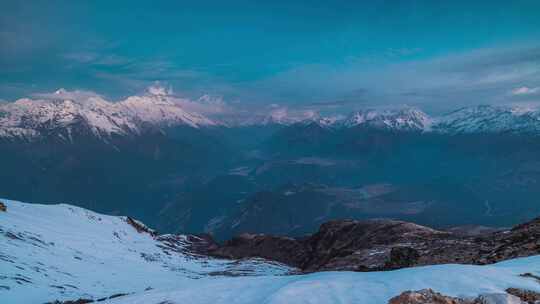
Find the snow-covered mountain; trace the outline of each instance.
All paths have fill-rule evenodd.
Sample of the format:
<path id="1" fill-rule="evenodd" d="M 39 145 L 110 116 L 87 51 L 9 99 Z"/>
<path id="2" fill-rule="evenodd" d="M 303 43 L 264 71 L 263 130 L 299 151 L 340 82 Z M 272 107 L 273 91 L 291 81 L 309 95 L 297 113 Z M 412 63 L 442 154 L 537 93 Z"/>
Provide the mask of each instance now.
<path id="1" fill-rule="evenodd" d="M 274 304 L 291 303 L 350 303 L 383 304 L 404 291 L 430 288 L 451 296 L 472 297 L 486 293 L 504 294 L 508 287 L 540 291 L 540 286 L 535 278 L 540 272 L 540 255 L 483 266 L 463 265 L 447 265 L 429 266 L 381 272 L 325 272 L 297 275 L 290 274 L 291 269 L 280 264 L 258 259 L 239 260 L 220 260 L 192 253 L 189 248 L 191 242 L 189 236 L 157 235 L 140 223 L 124 217 L 107 216 L 69 205 L 41 205 L 2 200 L 5 209 L 0 210 L 0 297 L 2 303 L 19 304 L 52 302 L 58 300 L 84 300 L 102 303 L 191 303 L 195 304 L 218 303 L 236 303 L 241 304 L 264 303 Z"/>
<path id="2" fill-rule="evenodd" d="M 284 108 L 271 109 L 266 113 L 257 112 L 244 114 L 239 116 L 234 113 L 229 117 L 211 119 L 199 113 L 198 109 L 221 109 L 226 106 L 222 99 L 218 99 L 205 95 L 193 103 L 174 97 L 164 89 L 151 87 L 145 95 L 133 96 L 118 102 L 109 102 L 97 95 L 90 95 L 83 98 L 70 98 L 72 93 L 61 89 L 43 99 L 20 99 L 15 102 L 0 105 L 0 138 L 14 138 L 28 141 L 52 135 L 71 142 L 73 134 L 83 133 L 106 139 L 114 135 L 127 136 L 140 134 L 149 127 L 156 128 L 183 126 L 195 128 L 214 126 L 242 127 L 279 125 L 286 126 L 297 124 L 315 124 L 327 128 L 349 128 L 358 127 L 405 132 L 434 132 L 447 134 L 494 133 L 530 134 L 540 134 L 540 111 L 526 108 L 487 105 L 463 108 L 445 115 L 432 117 L 417 108 L 406 108 L 390 110 L 382 110 L 368 109 L 355 112 L 347 116 L 322 116 L 314 111 L 297 111 Z M 191 111 L 185 108 L 186 103 Z"/>
<path id="3" fill-rule="evenodd" d="M 323 116 L 314 111 L 293 111 L 282 108 L 273 110 L 266 114 L 257 113 L 229 124 L 232 126 L 258 126 L 275 125 L 288 126 L 296 124 L 302 124 L 307 125 L 312 124 L 316 124 L 322 127 L 343 128 L 349 128 L 359 126 L 364 126 L 369 128 L 390 130 L 411 131 L 418 131 L 429 130 L 433 121 L 426 113 L 414 108 L 410 108 L 391 110 L 380 110 L 370 109 L 354 112 L 347 116 L 341 115 L 337 115 Z"/>
<path id="4" fill-rule="evenodd" d="M 540 112 L 533 109 L 518 107 L 508 107 L 483 105 L 481 106 L 463 108 L 442 116 L 437 119 L 434 129 L 439 132 L 454 134 L 487 133 L 535 134 L 540 134 Z"/>
<path id="5" fill-rule="evenodd" d="M 483 105 L 479 106 L 462 108 L 450 113 L 438 116 L 430 116 L 420 110 L 413 108 L 390 110 L 364 110 L 352 113 L 344 119 L 329 117 L 313 116 L 300 122 L 306 124 L 315 122 L 324 127 L 343 128 L 363 127 L 373 129 L 407 132 L 430 132 L 446 134 L 504 133 L 509 134 L 540 135 L 540 111 L 536 109 L 517 107 Z"/>
<path id="6" fill-rule="evenodd" d="M 284 274 L 292 269 L 283 265 L 258 259 L 251 259 L 239 261 L 214 259 L 198 254 L 190 249 L 194 242 L 200 241 L 197 237 L 184 235 L 157 235 L 141 223 L 126 217 L 108 216 L 70 205 L 48 205 L 28 204 L 1 199 L 1 202 L 7 207 L 7 211 L 0 211 L 0 298 L 2 303 L 42 303 L 55 300 L 86 298 L 97 299 L 117 294 L 141 293 L 146 290 L 176 288 L 185 284 L 192 284 L 202 278 L 221 276 L 271 275 Z"/>
<path id="7" fill-rule="evenodd" d="M 232 127 L 268 126 L 274 125 L 283 126 L 289 126 L 298 123 L 315 120 L 321 117 L 318 114 L 312 111 L 296 111 L 285 108 L 276 108 L 266 112 L 247 113 L 247 115 L 241 115 L 237 117 L 233 117 L 225 120 L 225 124 Z"/>
<path id="8" fill-rule="evenodd" d="M 103 138 L 107 138 L 113 135 L 131 135 L 140 134 L 147 127 L 169 127 L 183 125 L 195 128 L 206 126 L 213 126 L 217 123 L 202 115 L 184 110 L 169 96 L 160 92 L 150 91 L 146 94 L 141 96 L 133 96 L 119 102 L 109 102 L 98 96 L 92 96 L 82 99 L 72 99 L 66 98 L 66 90 L 60 89 L 46 99 L 22 99 L 0 106 L 0 137 L 4 137 L 31 140 L 44 136 L 51 135 L 59 136 L 66 140 L 71 140 L 71 136 L 76 132 L 83 132 Z"/>
<path id="9" fill-rule="evenodd" d="M 350 115 L 350 116 L 340 123 L 345 127 L 351 127 L 362 126 L 379 129 L 406 131 L 425 131 L 430 130 L 432 123 L 432 119 L 426 114 L 418 109 L 410 108 L 395 110 L 381 110 L 383 111 L 371 110 L 359 111 Z"/>

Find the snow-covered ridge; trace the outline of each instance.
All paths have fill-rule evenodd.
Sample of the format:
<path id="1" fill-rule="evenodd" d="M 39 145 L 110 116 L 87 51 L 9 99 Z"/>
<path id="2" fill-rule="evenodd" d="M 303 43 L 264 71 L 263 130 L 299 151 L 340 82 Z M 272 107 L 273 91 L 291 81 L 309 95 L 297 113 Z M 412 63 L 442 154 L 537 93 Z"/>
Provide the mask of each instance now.
<path id="1" fill-rule="evenodd" d="M 57 130 L 63 130 L 68 137 L 76 130 L 84 129 L 99 137 L 107 137 L 113 134 L 120 135 L 140 134 L 146 126 L 165 127 L 183 125 L 195 128 L 217 125 L 214 121 L 200 114 L 187 111 L 176 102 L 174 98 L 160 91 L 153 90 L 142 96 L 133 96 L 119 102 L 109 102 L 96 95 L 88 96 L 82 99 L 70 99 L 70 94 L 61 88 L 53 94 L 49 94 L 47 99 L 20 99 L 15 102 L 0 105 L 0 137 L 16 137 L 30 140 Z"/>
<path id="2" fill-rule="evenodd" d="M 430 288 L 450 296 L 471 297 L 486 293 L 502 293 L 509 287 L 540 291 L 540 284 L 532 277 L 519 276 L 524 273 L 540 274 L 540 255 L 483 266 L 463 265 L 443 265 L 409 268 L 393 271 L 360 273 L 356 272 L 325 272 L 302 275 L 287 275 L 288 267 L 259 260 L 233 261 L 218 260 L 190 254 L 182 250 L 188 242 L 184 236 L 167 236 L 157 237 L 143 231 L 139 232 L 123 217 L 107 216 L 69 205 L 46 205 L 28 204 L 1 199 L 7 210 L 0 212 L 0 300 L 10 304 L 41 303 L 56 300 L 97 299 L 119 295 L 102 303 L 195 303 L 236 303 L 241 304 L 264 303 L 274 304 L 293 303 L 350 303 L 383 304 L 403 291 Z M 165 245 L 177 238 L 174 247 Z"/>
<path id="3" fill-rule="evenodd" d="M 478 133 L 503 133 L 526 134 L 540 134 L 540 111 L 534 109 L 519 107 L 499 107 L 484 105 L 460 109 L 445 115 L 438 118 L 434 128 L 437 132 L 457 134 Z"/>
<path id="4" fill-rule="evenodd" d="M 283 125 L 300 124 L 317 124 L 322 127 L 339 129 L 361 127 L 373 129 L 407 132 L 429 132 L 447 134 L 503 133 L 534 135 L 540 135 L 540 110 L 530 108 L 482 105 L 464 108 L 439 116 L 431 116 L 416 108 L 410 108 L 387 110 L 380 110 L 370 109 L 355 112 L 344 118 L 336 116 L 332 117 L 324 117 L 315 115 L 302 119 L 283 118 L 279 121 L 273 121 Z"/>
<path id="5" fill-rule="evenodd" d="M 371 110 L 360 111 L 352 114 L 342 122 L 343 126 L 347 127 L 364 126 L 381 129 L 409 131 L 425 131 L 430 130 L 432 123 L 432 119 L 426 114 L 418 109 L 410 108 L 395 110 L 385 110 L 381 111 Z"/>
<path id="6" fill-rule="evenodd" d="M 70 205 L 49 205 L 29 204 L 1 199 L 7 208 L 6 212 L 0 211 L 0 297 L 2 303 L 43 303 L 58 299 L 99 298 L 121 293 L 142 292 L 147 289 L 180 287 L 186 280 L 195 280 L 205 277 L 214 277 L 222 275 L 244 276 L 249 275 L 274 275 L 287 273 L 291 268 L 279 264 L 256 259 L 240 261 L 232 261 L 209 258 L 189 251 L 190 239 L 184 235 L 168 235 L 156 236 L 140 222 L 124 217 L 108 216 Z"/>
<path id="7" fill-rule="evenodd" d="M 166 90 L 157 86 L 149 88 L 148 93 L 138 96 L 132 96 L 118 102 L 108 102 L 98 95 L 69 92 L 62 89 L 41 99 L 20 99 L 15 102 L 0 105 L 0 138 L 17 138 L 31 141 L 42 136 L 53 134 L 70 142 L 73 133 L 84 132 L 106 139 L 113 135 L 127 136 L 140 134 L 148 127 L 164 127 L 185 126 L 196 128 L 211 126 L 236 127 L 277 125 L 288 126 L 299 123 L 306 124 L 315 124 L 325 128 L 354 128 L 358 127 L 405 132 L 433 132 L 447 134 L 492 133 L 540 134 L 540 110 L 520 107 L 498 106 L 487 105 L 463 108 L 447 114 L 438 116 L 431 116 L 416 108 L 406 108 L 386 110 L 367 109 L 355 112 L 348 115 L 322 116 L 313 110 L 301 111 L 284 108 L 272 108 L 267 113 L 257 112 L 240 114 L 233 111 L 218 119 L 211 119 L 200 113 L 221 115 L 220 111 L 227 107 L 222 99 L 205 95 L 195 102 L 175 97 Z"/>
<path id="8" fill-rule="evenodd" d="M 242 115 L 238 117 L 234 117 L 225 118 L 223 122 L 226 125 L 230 127 L 239 127 L 262 126 L 277 125 L 288 126 L 297 123 L 316 120 L 321 117 L 316 112 L 312 111 L 296 111 L 285 108 L 276 108 L 270 110 L 267 112 L 259 112 L 257 111 L 248 115 Z"/>

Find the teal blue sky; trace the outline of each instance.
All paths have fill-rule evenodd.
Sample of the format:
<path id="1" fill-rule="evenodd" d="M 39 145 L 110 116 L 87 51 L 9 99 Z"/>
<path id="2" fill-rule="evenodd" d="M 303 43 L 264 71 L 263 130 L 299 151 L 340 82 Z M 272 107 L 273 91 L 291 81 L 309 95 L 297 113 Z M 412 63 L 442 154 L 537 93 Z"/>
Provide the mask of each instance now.
<path id="1" fill-rule="evenodd" d="M 0 99 L 10 100 L 60 88 L 94 91 L 112 99 L 139 93 L 156 81 L 172 87 L 177 95 L 196 97 L 204 94 L 221 95 L 227 102 L 258 106 L 278 103 L 286 106 L 336 109 L 369 106 L 416 105 L 431 110 L 477 103 L 536 103 L 540 85 L 540 1 L 526 1 L 137 1 L 5 1 L 0 14 Z"/>

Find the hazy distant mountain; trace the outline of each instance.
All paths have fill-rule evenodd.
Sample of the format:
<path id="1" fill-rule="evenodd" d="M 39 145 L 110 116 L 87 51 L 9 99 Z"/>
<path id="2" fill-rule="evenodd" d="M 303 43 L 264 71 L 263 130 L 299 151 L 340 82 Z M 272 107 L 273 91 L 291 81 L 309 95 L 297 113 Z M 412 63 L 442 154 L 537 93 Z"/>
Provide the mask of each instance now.
<path id="1" fill-rule="evenodd" d="M 392 111 L 390 110 L 380 111 L 372 110 L 360 111 L 352 114 L 342 122 L 343 126 L 348 128 L 361 126 L 369 128 L 373 128 L 390 130 L 411 131 L 425 131 L 429 130 L 433 122 L 431 117 L 419 110 L 410 108 Z"/>
<path id="2" fill-rule="evenodd" d="M 520 107 L 481 105 L 463 108 L 443 115 L 431 116 L 416 108 L 408 108 L 384 110 L 368 109 L 354 112 L 345 117 L 335 116 L 324 117 L 314 114 L 307 116 L 290 116 L 286 111 L 280 112 L 272 112 L 263 116 L 255 115 L 246 119 L 241 123 L 236 124 L 236 126 L 247 126 L 275 124 L 290 126 L 297 124 L 306 125 L 315 124 L 321 127 L 326 127 L 338 129 L 358 128 L 405 132 L 427 132 L 451 134 L 478 133 L 491 133 L 540 134 L 540 110 Z"/>
<path id="3" fill-rule="evenodd" d="M 540 212 L 537 202 L 540 186 L 540 144 L 536 136 L 540 130 L 537 110 L 484 106 L 463 109 L 433 118 L 418 109 L 364 110 L 342 118 L 316 116 L 260 120 L 254 113 L 252 123 L 233 125 L 186 110 L 165 92 L 152 92 L 112 104 L 94 96 L 78 102 L 71 100 L 60 90 L 57 97 L 44 100 L 22 100 L 0 106 L 0 195 L 31 201 L 67 201 L 102 212 L 133 214 L 163 231 L 192 232 L 212 231 L 220 237 L 251 231 L 300 234 L 312 231 L 320 221 L 343 217 L 366 218 L 377 216 L 394 217 L 436 226 L 476 224 L 506 226 L 525 220 Z M 370 200 L 349 194 L 381 184 L 390 185 L 392 192 Z M 261 217 L 254 210 L 273 210 L 265 213 L 274 215 Z M 290 218 L 300 219 L 296 227 L 290 226 Z M 309 190 L 308 184 L 327 190 Z M 208 98 L 205 103 L 219 102 Z M 296 195 L 283 195 L 290 190 Z M 294 187 L 304 187 L 302 192 Z"/>
<path id="4" fill-rule="evenodd" d="M 411 132 L 430 132 L 452 134 L 475 133 L 489 133 L 540 134 L 540 111 L 518 107 L 490 106 L 486 105 L 460 109 L 444 115 L 432 117 L 415 108 L 407 108 L 392 110 L 364 110 L 355 112 L 345 117 L 333 116 L 324 117 L 310 112 L 290 112 L 284 109 L 271 110 L 266 114 L 257 113 L 232 119 L 225 118 L 213 120 L 196 112 L 186 110 L 165 92 L 153 91 L 141 96 L 133 96 L 116 103 L 106 101 L 97 95 L 80 100 L 65 98 L 66 91 L 61 89 L 45 100 L 20 99 L 15 102 L 0 105 L 0 137 L 6 139 L 15 139 L 34 140 L 42 136 L 55 135 L 69 142 L 74 133 L 85 132 L 89 135 L 104 138 L 115 136 L 131 136 L 139 134 L 150 128 L 159 128 L 179 126 L 187 126 L 195 128 L 208 127 L 246 127 L 279 125 L 284 126 L 316 124 L 320 127 L 327 127 L 336 129 L 359 128 L 366 128 L 390 131 Z M 206 104 L 217 102 L 207 95 L 200 98 L 200 103 Z"/>
<path id="5" fill-rule="evenodd" d="M 500 107 L 484 105 L 480 106 L 460 109 L 440 117 L 434 127 L 434 130 L 445 133 L 455 134 L 476 133 L 506 133 L 528 135 L 540 135 L 540 111 L 518 107 Z"/>

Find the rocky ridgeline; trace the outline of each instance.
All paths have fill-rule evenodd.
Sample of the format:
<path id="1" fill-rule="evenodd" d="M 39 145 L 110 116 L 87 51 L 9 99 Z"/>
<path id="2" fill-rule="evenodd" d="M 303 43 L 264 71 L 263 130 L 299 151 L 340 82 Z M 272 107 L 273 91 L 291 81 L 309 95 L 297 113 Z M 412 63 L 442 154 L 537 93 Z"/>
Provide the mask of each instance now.
<path id="1" fill-rule="evenodd" d="M 381 219 L 377 220 L 358 221 L 348 220 L 331 221 L 322 225 L 317 233 L 304 238 L 294 238 L 253 234 L 243 234 L 228 241 L 214 249 L 206 250 L 213 256 L 232 258 L 260 257 L 284 263 L 298 268 L 304 272 L 309 272 L 329 270 L 372 271 L 388 270 L 416 266 L 451 263 L 468 264 L 489 264 L 508 259 L 540 254 L 540 218 L 520 225 L 511 229 L 494 232 L 487 232 L 472 236 L 437 230 L 407 222 Z"/>
<path id="2" fill-rule="evenodd" d="M 514 288 L 508 288 L 505 293 L 499 293 L 483 294 L 471 299 L 465 299 L 447 296 L 429 289 L 425 289 L 417 291 L 407 291 L 391 299 L 387 304 L 533 304 L 540 303 L 540 294 L 536 292 Z"/>
<path id="3" fill-rule="evenodd" d="M 133 227 L 138 233 L 144 233 L 148 234 L 157 241 L 157 247 L 161 248 L 166 253 L 174 252 L 183 254 L 187 256 L 196 257 L 205 257 L 209 255 L 209 253 L 215 250 L 219 247 L 210 235 L 206 234 L 196 235 L 187 235 L 165 234 L 161 235 L 155 230 L 150 228 L 143 223 L 131 217 L 127 216 L 125 219 L 126 223 Z"/>

